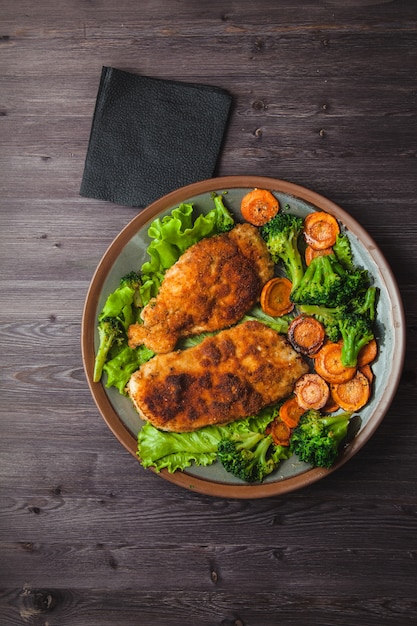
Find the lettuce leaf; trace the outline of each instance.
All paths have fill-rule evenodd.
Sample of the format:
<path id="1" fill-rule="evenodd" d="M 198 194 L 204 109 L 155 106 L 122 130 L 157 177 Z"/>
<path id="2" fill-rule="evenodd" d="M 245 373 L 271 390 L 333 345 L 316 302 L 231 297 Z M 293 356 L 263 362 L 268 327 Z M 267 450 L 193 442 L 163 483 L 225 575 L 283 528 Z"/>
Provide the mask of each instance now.
<path id="1" fill-rule="evenodd" d="M 116 387 L 122 395 L 126 395 L 125 387 L 131 375 L 144 363 L 154 356 L 153 352 L 144 346 L 140 346 L 134 349 L 125 345 L 120 349 L 104 364 L 103 369 L 107 375 L 106 387 Z"/>
<path id="2" fill-rule="evenodd" d="M 286 315 L 278 317 L 273 317 L 265 313 L 262 309 L 260 305 L 256 305 L 242 318 L 241 322 L 255 320 L 263 323 L 277 332 L 282 334 L 286 334 L 293 317 L 289 315 Z"/>
<path id="3" fill-rule="evenodd" d="M 136 321 L 133 305 L 135 290 L 128 286 L 120 286 L 108 296 L 101 312 L 99 316 L 99 320 L 105 317 L 114 317 L 120 320 L 125 330 L 133 323 Z"/>

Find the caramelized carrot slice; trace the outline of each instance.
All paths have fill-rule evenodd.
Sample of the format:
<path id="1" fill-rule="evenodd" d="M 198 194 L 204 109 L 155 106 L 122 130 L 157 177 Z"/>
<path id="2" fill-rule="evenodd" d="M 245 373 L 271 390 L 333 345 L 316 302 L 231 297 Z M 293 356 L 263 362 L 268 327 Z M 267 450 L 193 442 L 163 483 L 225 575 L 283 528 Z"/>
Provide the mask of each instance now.
<path id="1" fill-rule="evenodd" d="M 293 320 L 289 327 L 287 335 L 290 342 L 297 351 L 307 356 L 313 356 L 320 350 L 324 343 L 326 335 L 324 327 L 318 320 L 311 316 L 301 315 Z"/>
<path id="2" fill-rule="evenodd" d="M 373 338 L 369 343 L 362 347 L 358 355 L 357 364 L 359 368 L 363 366 L 371 363 L 376 358 L 378 351 L 377 341 Z"/>
<path id="3" fill-rule="evenodd" d="M 333 248 L 331 247 L 320 250 L 316 250 L 310 246 L 307 246 L 305 252 L 305 261 L 307 266 L 311 264 L 312 259 L 318 256 L 322 256 L 329 255 L 333 253 Z"/>
<path id="4" fill-rule="evenodd" d="M 292 396 L 285 401 L 281 406 L 279 412 L 279 416 L 284 423 L 290 428 L 295 428 L 298 424 L 301 417 L 305 411 L 305 409 L 299 405 L 295 396 Z"/>
<path id="5" fill-rule="evenodd" d="M 316 250 L 321 250 L 332 247 L 335 243 L 340 230 L 339 225 L 335 217 L 325 211 L 319 211 L 307 215 L 304 221 L 304 235 L 307 245 Z"/>
<path id="6" fill-rule="evenodd" d="M 341 358 L 342 344 L 329 342 L 329 343 L 324 344 L 317 354 L 314 360 L 314 366 L 317 373 L 327 382 L 336 384 L 345 382 L 353 378 L 356 372 L 356 367 L 347 367 L 343 365 Z"/>
<path id="7" fill-rule="evenodd" d="M 340 408 L 336 401 L 334 399 L 330 394 L 329 400 L 327 402 L 325 406 L 321 409 L 323 413 L 327 413 L 326 414 L 335 412 Z"/>
<path id="8" fill-rule="evenodd" d="M 292 283 L 288 278 L 282 277 L 277 277 L 268 281 L 263 287 L 260 298 L 260 303 L 263 310 L 266 314 L 276 317 L 284 315 L 290 312 L 294 308 L 294 304 L 290 301 L 290 296 L 292 289 Z"/>
<path id="9" fill-rule="evenodd" d="M 362 372 L 357 371 L 356 375 L 350 380 L 343 383 L 331 385 L 331 392 L 332 396 L 342 409 L 346 411 L 357 411 L 365 405 L 366 405 L 370 397 L 371 387 L 369 380 Z"/>
<path id="10" fill-rule="evenodd" d="M 280 208 L 278 200 L 275 197 L 270 191 L 256 188 L 246 194 L 241 201 L 241 209 L 242 217 L 248 222 L 256 226 L 261 226 L 265 224 L 277 214 Z"/>
<path id="11" fill-rule="evenodd" d="M 282 420 L 277 416 L 269 426 L 266 432 L 271 435 L 272 438 L 275 445 L 289 446 L 290 442 L 291 430 L 289 426 Z"/>
<path id="12" fill-rule="evenodd" d="M 302 376 L 295 384 L 294 392 L 299 405 L 306 410 L 313 409 L 319 410 L 325 406 L 330 396 L 330 390 L 328 385 L 325 380 L 315 373 L 310 373 Z"/>
<path id="13" fill-rule="evenodd" d="M 366 376 L 366 377 L 369 381 L 371 384 L 373 381 L 374 375 L 371 367 L 370 364 L 366 364 L 360 367 L 359 366 L 359 371 Z"/>

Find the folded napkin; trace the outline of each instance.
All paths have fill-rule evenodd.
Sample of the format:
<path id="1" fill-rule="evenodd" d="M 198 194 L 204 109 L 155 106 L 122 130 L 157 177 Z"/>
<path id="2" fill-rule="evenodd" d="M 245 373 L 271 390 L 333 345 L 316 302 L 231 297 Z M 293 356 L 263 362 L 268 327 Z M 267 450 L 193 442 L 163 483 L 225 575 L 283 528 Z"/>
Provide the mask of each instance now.
<path id="1" fill-rule="evenodd" d="M 124 205 L 143 207 L 174 189 L 194 182 L 212 177 L 222 142 L 231 103 L 231 96 L 222 89 L 210 86 L 141 76 L 109 67 L 103 66 L 80 191 L 82 196 L 105 200 Z"/>

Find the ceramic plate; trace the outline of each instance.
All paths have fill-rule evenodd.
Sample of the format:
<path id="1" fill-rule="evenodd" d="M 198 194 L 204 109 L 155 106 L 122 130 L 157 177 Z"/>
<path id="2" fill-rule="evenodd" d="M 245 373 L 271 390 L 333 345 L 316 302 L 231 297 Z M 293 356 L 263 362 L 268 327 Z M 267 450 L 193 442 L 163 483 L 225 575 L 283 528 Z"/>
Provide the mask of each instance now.
<path id="1" fill-rule="evenodd" d="M 129 399 L 120 395 L 116 389 L 108 389 L 101 383 L 93 383 L 94 354 L 98 344 L 97 329 L 97 317 L 109 293 L 117 287 L 122 276 L 133 269 L 137 270 L 147 258 L 146 250 L 149 243 L 147 232 L 152 221 L 169 213 L 182 202 L 192 202 L 196 213 L 209 211 L 214 205 L 210 193 L 228 191 L 224 201 L 240 222 L 240 200 L 247 191 L 255 187 L 270 189 L 278 198 L 282 206 L 289 205 L 292 212 L 303 217 L 312 211 L 323 210 L 334 215 L 349 234 L 356 264 L 368 269 L 380 293 L 376 331 L 380 354 L 372 366 L 375 376 L 371 401 L 360 411 L 361 421 L 360 430 L 331 470 L 313 469 L 293 457 L 281 463 L 277 471 L 261 484 L 245 484 L 224 471 L 219 462 L 207 467 L 192 467 L 185 471 L 170 474 L 164 469 L 158 476 L 188 489 L 215 496 L 239 498 L 260 498 L 288 492 L 308 485 L 336 470 L 356 454 L 373 434 L 385 415 L 396 392 L 402 368 L 405 348 L 405 331 L 404 314 L 398 287 L 389 266 L 372 238 L 348 213 L 326 198 L 301 186 L 281 180 L 251 176 L 233 176 L 202 181 L 177 190 L 158 200 L 141 212 L 121 231 L 102 258 L 94 275 L 87 295 L 82 322 L 82 349 L 84 366 L 89 386 L 98 409 L 111 430 L 123 446 L 136 458 L 137 438 L 142 422 Z"/>

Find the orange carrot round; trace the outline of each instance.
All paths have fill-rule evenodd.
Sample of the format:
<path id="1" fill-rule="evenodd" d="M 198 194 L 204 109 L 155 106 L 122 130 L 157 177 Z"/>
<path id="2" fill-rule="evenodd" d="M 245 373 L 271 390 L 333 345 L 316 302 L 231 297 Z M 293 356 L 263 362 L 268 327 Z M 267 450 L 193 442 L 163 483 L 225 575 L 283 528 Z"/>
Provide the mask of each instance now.
<path id="1" fill-rule="evenodd" d="M 333 248 L 331 247 L 320 250 L 316 250 L 310 246 L 307 246 L 305 252 L 305 261 L 307 266 L 311 264 L 312 259 L 317 257 L 318 256 L 322 256 L 329 255 L 333 253 Z"/>
<path id="2" fill-rule="evenodd" d="M 317 354 L 314 360 L 314 366 L 317 373 L 325 380 L 329 383 L 342 383 L 347 381 L 354 377 L 356 371 L 356 367 L 347 367 L 343 365 L 341 358 L 342 344 L 329 342 L 329 343 L 324 344 Z"/>
<path id="3" fill-rule="evenodd" d="M 373 381 L 374 375 L 371 367 L 370 364 L 366 364 L 360 367 L 359 366 L 359 371 L 366 376 L 366 377 L 369 381 L 371 384 Z"/>
<path id="4" fill-rule="evenodd" d="M 322 346 L 325 340 L 325 330 L 323 325 L 318 320 L 311 316 L 304 315 L 300 315 L 293 320 L 289 327 L 287 335 L 290 342 L 297 351 L 307 356 L 314 356 Z"/>
<path id="5" fill-rule="evenodd" d="M 294 391 L 298 404 L 306 410 L 313 409 L 319 410 L 325 406 L 330 396 L 330 390 L 328 385 L 325 380 L 315 373 L 310 373 L 302 376 L 295 384 Z"/>
<path id="6" fill-rule="evenodd" d="M 255 188 L 243 197 L 241 203 L 241 213 L 243 218 L 248 222 L 256 226 L 261 226 L 265 224 L 277 214 L 280 208 L 278 200 L 275 197 L 270 191 L 262 189 Z"/>
<path id="7" fill-rule="evenodd" d="M 298 424 L 301 417 L 305 411 L 305 409 L 299 405 L 295 396 L 290 396 L 281 406 L 279 410 L 279 416 L 283 422 L 285 422 L 289 428 L 295 428 Z"/>
<path id="8" fill-rule="evenodd" d="M 277 417 L 273 421 L 268 427 L 266 432 L 271 435 L 272 438 L 275 445 L 289 446 L 290 442 L 291 433 L 291 429 L 284 421 Z"/>
<path id="9" fill-rule="evenodd" d="M 369 343 L 362 347 L 358 355 L 357 364 L 359 368 L 363 366 L 371 363 L 377 356 L 378 350 L 377 341 L 373 338 Z"/>
<path id="10" fill-rule="evenodd" d="M 336 242 L 337 236 L 340 232 L 340 228 L 336 218 L 327 212 L 319 211 L 307 215 L 304 221 L 304 235 L 307 245 L 316 250 L 321 250 L 332 247 Z"/>
<path id="11" fill-rule="evenodd" d="M 294 305 L 290 299 L 290 295 L 292 290 L 292 284 L 290 280 L 284 277 L 277 277 L 268 281 L 263 287 L 260 298 L 260 303 L 263 310 L 266 314 L 276 317 L 284 315 L 290 312 L 294 307 Z"/>
<path id="12" fill-rule="evenodd" d="M 322 410 L 322 412 L 327 414 L 336 412 L 340 407 L 334 399 L 330 393 L 330 396 L 326 404 L 321 410 Z"/>
<path id="13" fill-rule="evenodd" d="M 367 403 L 370 397 L 371 391 L 371 387 L 370 382 L 366 376 L 358 370 L 356 374 L 352 379 L 343 383 L 331 385 L 331 394 L 333 398 L 344 411 L 357 411 Z"/>

